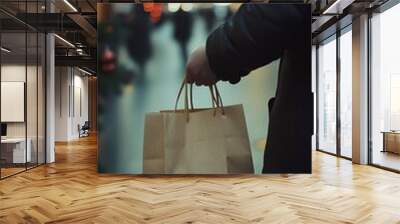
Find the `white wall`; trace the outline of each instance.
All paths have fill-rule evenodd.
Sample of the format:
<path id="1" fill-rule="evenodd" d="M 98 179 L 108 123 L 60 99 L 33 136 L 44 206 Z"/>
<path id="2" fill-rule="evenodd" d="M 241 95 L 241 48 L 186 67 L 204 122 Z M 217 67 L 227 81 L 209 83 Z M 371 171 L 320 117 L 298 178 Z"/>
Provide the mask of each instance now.
<path id="1" fill-rule="evenodd" d="M 9 64 L 7 65 L 2 65 L 1 68 L 2 81 L 20 81 L 25 82 L 25 72 L 26 74 L 25 68 L 26 70 L 25 64 L 23 65 L 13 64 Z M 30 69 L 28 65 L 28 70 Z"/>
<path id="2" fill-rule="evenodd" d="M 67 141 L 79 138 L 78 125 L 83 125 L 85 121 L 88 121 L 88 78 L 81 72 L 78 69 L 70 67 L 56 67 L 55 100 L 55 121 L 56 125 L 55 129 L 55 141 Z"/>
<path id="3" fill-rule="evenodd" d="M 27 87 L 27 106 L 31 108 L 27 108 L 28 138 L 30 134 L 30 129 L 35 130 L 35 136 L 36 134 L 36 121 L 37 117 L 36 112 L 37 103 L 36 94 L 36 80 L 33 79 L 32 76 L 36 76 L 36 66 L 28 66 L 17 64 L 6 64 L 1 66 L 1 82 L 22 82 L 26 83 L 26 71 L 28 78 L 28 84 L 30 88 Z M 7 133 L 8 137 L 25 137 L 25 122 L 7 122 Z M 9 108 L 1 108 L 1 110 L 6 110 Z"/>
<path id="4" fill-rule="evenodd" d="M 68 122 L 69 112 L 68 110 L 69 106 L 68 99 L 69 101 L 68 90 L 70 82 L 69 72 L 69 68 L 65 67 L 56 67 L 55 70 L 55 141 L 68 141 L 68 127 L 69 129 Z"/>
<path id="5" fill-rule="evenodd" d="M 1 81 L 12 81 L 25 82 L 26 68 L 24 63 L 24 65 L 14 64 L 11 64 L 7 65 L 2 65 L 1 68 Z M 13 122 L 11 123 L 7 123 L 7 137 L 25 137 L 25 122 Z M 7 108 L 1 108 L 1 110 L 7 110 Z M 27 69 L 30 70 L 30 68 Z"/>
<path id="6" fill-rule="evenodd" d="M 78 137 L 79 133 L 78 132 L 78 127 L 77 129 L 78 124 L 83 125 L 85 121 L 88 121 L 88 105 L 89 107 L 88 100 L 88 77 L 86 76 L 82 76 L 82 73 L 79 72 L 77 76 L 76 73 L 77 69 L 76 71 L 75 69 L 74 81 L 73 86 L 74 84 L 74 90 L 73 94 L 76 94 L 73 96 L 74 100 L 74 108 L 72 108 L 73 114 L 72 124 L 71 135 L 75 137 Z"/>
<path id="7" fill-rule="evenodd" d="M 24 105 L 21 112 L 27 114 L 26 121 L 20 122 L 7 122 L 7 137 L 12 138 L 24 138 L 25 134 L 29 140 L 30 138 L 30 145 L 32 152 L 32 161 L 35 162 L 37 157 L 40 163 L 44 163 L 45 137 L 44 102 L 45 96 L 44 83 L 42 70 L 41 66 L 37 67 L 35 66 L 15 63 L 13 64 L 3 64 L 1 67 L 1 82 L 24 82 L 26 85 L 26 106 Z M 4 112 L 12 108 L 3 107 L 0 109 Z M 40 156 L 36 156 L 38 152 Z M 3 95 L 2 98 L 7 97 Z M 7 111 L 12 113 L 12 111 Z"/>

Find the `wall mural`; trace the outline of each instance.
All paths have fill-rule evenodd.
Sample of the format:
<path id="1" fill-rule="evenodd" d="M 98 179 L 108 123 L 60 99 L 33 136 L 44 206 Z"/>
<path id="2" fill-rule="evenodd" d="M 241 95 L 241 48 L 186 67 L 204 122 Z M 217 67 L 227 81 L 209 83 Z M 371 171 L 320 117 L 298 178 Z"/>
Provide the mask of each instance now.
<path id="1" fill-rule="evenodd" d="M 98 172 L 138 174 L 200 174 L 275 173 L 311 173 L 311 137 L 313 130 L 313 97 L 311 91 L 311 11 L 309 5 L 297 4 L 181 3 L 146 3 L 142 4 L 128 3 L 98 3 L 98 95 L 98 121 L 99 139 Z"/>

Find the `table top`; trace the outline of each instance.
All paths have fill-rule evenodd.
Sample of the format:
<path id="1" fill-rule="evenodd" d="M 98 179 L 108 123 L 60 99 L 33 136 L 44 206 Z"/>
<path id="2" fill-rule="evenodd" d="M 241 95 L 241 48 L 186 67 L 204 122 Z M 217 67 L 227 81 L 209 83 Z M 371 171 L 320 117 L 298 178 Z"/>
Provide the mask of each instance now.
<path id="1" fill-rule="evenodd" d="M 20 143 L 25 141 L 25 138 L 4 138 L 6 139 L 1 139 L 1 143 L 15 143 L 13 144 L 17 143 Z M 29 138 L 28 137 L 27 141 L 31 140 Z"/>
<path id="2" fill-rule="evenodd" d="M 400 134 L 400 131 L 383 131 L 380 133 L 389 134 Z"/>

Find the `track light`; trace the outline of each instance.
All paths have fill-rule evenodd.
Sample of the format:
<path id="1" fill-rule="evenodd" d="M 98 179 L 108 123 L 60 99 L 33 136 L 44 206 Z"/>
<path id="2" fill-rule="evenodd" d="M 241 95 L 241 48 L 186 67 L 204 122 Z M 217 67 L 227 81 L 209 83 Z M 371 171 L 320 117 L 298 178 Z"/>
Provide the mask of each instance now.
<path id="1" fill-rule="evenodd" d="M 78 10 L 67 0 L 63 0 L 65 4 L 69 6 L 74 12 L 78 12 Z"/>
<path id="2" fill-rule="evenodd" d="M 7 53 L 10 53 L 12 51 L 4 47 L 1 47 L 1 49 L 0 47 L 1 51 L 3 51 Z"/>
<path id="3" fill-rule="evenodd" d="M 352 4 L 355 0 L 337 0 L 331 4 L 328 8 L 324 10 L 322 14 L 324 15 L 335 14 L 339 14 L 343 13 L 343 9 L 347 8 L 348 6 Z"/>
<path id="4" fill-rule="evenodd" d="M 85 70 L 78 67 L 78 70 L 90 76 L 91 76 L 93 75 L 89 72 Z"/>
<path id="5" fill-rule="evenodd" d="M 53 35 L 63 42 L 73 48 L 76 48 L 75 45 L 65 39 L 60 36 L 56 34 Z"/>

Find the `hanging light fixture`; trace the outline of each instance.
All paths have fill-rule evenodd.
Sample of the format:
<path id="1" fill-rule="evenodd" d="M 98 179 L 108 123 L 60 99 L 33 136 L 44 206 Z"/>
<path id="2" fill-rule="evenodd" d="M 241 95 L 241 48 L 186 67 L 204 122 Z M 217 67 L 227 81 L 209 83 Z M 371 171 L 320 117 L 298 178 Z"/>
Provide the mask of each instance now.
<path id="1" fill-rule="evenodd" d="M 66 5 L 68 5 L 68 7 L 72 9 L 74 12 L 78 12 L 78 10 L 67 0 L 63 0 Z"/>
<path id="2" fill-rule="evenodd" d="M 54 34 L 54 36 L 69 46 L 73 48 L 76 48 L 76 46 L 62 37 L 56 34 Z"/>
<path id="3" fill-rule="evenodd" d="M 85 74 L 86 74 L 90 76 L 94 75 L 93 74 L 79 67 L 78 66 L 78 70 Z"/>
<path id="4" fill-rule="evenodd" d="M 9 53 L 12 51 L 4 47 L 1 47 L 1 49 L 0 47 L 1 51 L 8 53 Z"/>

